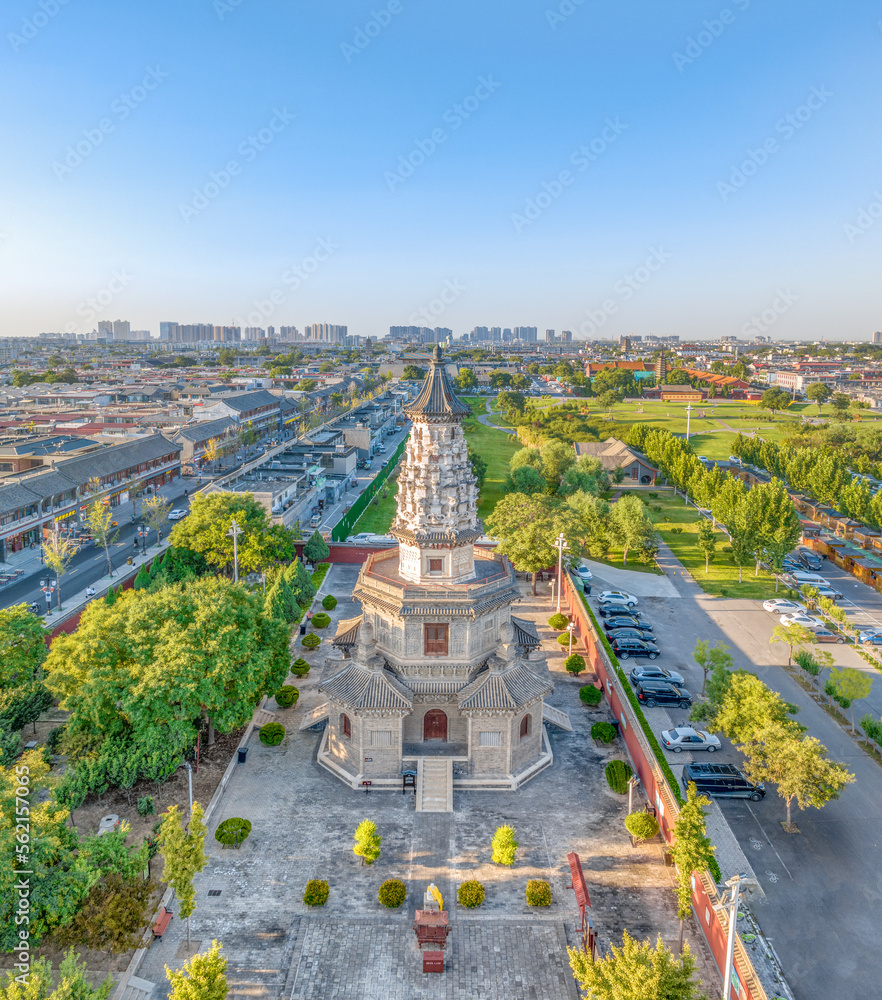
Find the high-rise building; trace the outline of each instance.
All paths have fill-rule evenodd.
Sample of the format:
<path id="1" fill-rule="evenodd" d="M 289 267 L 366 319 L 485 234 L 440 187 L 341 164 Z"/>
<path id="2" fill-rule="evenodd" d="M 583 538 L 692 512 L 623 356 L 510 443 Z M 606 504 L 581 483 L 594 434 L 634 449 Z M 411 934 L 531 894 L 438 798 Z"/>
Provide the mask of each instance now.
<path id="1" fill-rule="evenodd" d="M 128 336 L 130 332 L 130 322 L 117 319 L 113 323 L 113 334 L 115 339 L 121 339 L 125 340 Z"/>
<path id="2" fill-rule="evenodd" d="M 568 330 L 562 330 L 560 339 L 562 343 L 568 343 L 572 342 L 572 332 Z"/>
<path id="3" fill-rule="evenodd" d="M 490 329 L 490 333 L 489 340 L 496 342 L 501 342 L 502 338 L 502 329 L 499 327 L 492 327 Z"/>
<path id="4" fill-rule="evenodd" d="M 873 343 L 878 344 L 882 343 L 882 331 L 876 331 L 873 335 Z"/>
<path id="5" fill-rule="evenodd" d="M 469 334 L 469 339 L 473 342 L 479 342 L 489 340 L 489 329 L 484 326 L 475 326 Z"/>
<path id="6" fill-rule="evenodd" d="M 100 320 L 98 323 L 98 336 L 103 337 L 108 341 L 112 341 L 114 336 L 113 326 L 113 322 L 108 320 Z"/>
<path id="7" fill-rule="evenodd" d="M 538 332 L 536 327 L 516 327 L 513 331 L 514 340 L 525 342 L 535 343 L 538 338 Z"/>
<path id="8" fill-rule="evenodd" d="M 546 329 L 545 334 L 545 343 L 554 343 L 556 339 L 555 336 L 555 331 L 552 329 Z"/>
<path id="9" fill-rule="evenodd" d="M 305 338 L 308 340 L 317 341 L 325 343 L 341 343 L 343 339 L 348 333 L 348 327 L 323 323 L 321 324 L 314 324 L 305 328 Z"/>

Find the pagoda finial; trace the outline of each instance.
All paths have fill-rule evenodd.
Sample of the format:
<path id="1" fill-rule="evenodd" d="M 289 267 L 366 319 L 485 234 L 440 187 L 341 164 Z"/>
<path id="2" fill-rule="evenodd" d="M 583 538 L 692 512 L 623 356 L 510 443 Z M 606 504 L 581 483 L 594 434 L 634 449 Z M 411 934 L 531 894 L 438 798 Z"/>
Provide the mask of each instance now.
<path id="1" fill-rule="evenodd" d="M 434 347 L 432 358 L 433 363 L 437 364 L 441 363 L 442 359 L 442 349 L 440 343 Z"/>

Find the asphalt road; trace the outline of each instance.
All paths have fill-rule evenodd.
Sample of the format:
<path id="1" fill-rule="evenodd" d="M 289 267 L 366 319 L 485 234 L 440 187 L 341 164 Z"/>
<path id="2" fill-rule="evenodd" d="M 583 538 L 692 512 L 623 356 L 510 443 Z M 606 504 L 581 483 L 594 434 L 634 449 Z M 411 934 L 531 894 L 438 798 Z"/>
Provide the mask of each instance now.
<path id="1" fill-rule="evenodd" d="M 752 901 L 751 908 L 781 960 L 791 987 L 799 1000 L 828 1000 L 832 997 L 866 1000 L 879 997 L 882 978 L 882 949 L 877 948 L 882 922 L 882 771 L 782 668 L 788 658 L 785 646 L 768 642 L 778 618 L 762 610 L 761 602 L 710 598 L 688 577 L 669 575 L 680 596 L 642 598 L 639 609 L 654 623 L 661 653 L 655 664 L 682 672 L 691 692 L 699 693 L 703 676 L 691 656 L 697 638 L 723 642 L 730 647 L 735 667 L 750 670 L 788 701 L 800 706 L 799 719 L 829 750 L 831 758 L 845 763 L 858 779 L 823 809 L 792 810 L 800 835 L 784 833 L 785 806 L 772 785 L 763 801 L 720 800 L 721 808 L 761 882 L 765 896 Z M 837 665 L 858 666 L 874 676 L 874 690 L 869 700 L 856 706 L 857 719 L 869 709 L 880 715 L 882 698 L 881 676 L 850 647 L 833 644 L 823 646 L 834 654 Z M 845 591 L 857 607 L 872 612 L 882 605 L 882 597 L 834 567 L 825 565 L 824 575 L 839 585 L 851 581 Z M 739 755 L 726 740 L 715 761 L 739 763 Z M 677 725 L 685 722 L 688 713 L 673 708 L 669 713 Z M 669 761 L 679 779 L 682 755 L 669 754 Z M 594 595 L 606 587 L 601 575 L 596 574 Z"/>

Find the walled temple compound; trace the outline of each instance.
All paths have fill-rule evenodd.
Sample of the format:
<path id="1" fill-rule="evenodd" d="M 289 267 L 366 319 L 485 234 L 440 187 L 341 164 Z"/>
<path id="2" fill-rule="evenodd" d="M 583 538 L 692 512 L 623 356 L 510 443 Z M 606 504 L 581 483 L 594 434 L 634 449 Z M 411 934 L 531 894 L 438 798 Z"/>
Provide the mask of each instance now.
<path id="1" fill-rule="evenodd" d="M 521 598 L 513 570 L 507 558 L 475 545 L 482 532 L 477 516 L 477 488 L 461 423 L 471 410 L 455 396 L 436 346 L 429 375 L 420 396 L 405 410 L 413 424 L 398 477 L 397 516 L 390 531 L 399 545 L 372 555 L 361 569 L 353 596 L 362 605 L 362 616 L 341 623 L 334 644 L 339 669 L 321 683 L 329 718 L 317 759 L 354 789 L 367 781 L 377 788 L 401 788 L 403 771 L 417 771 L 417 809 L 423 772 L 434 776 L 439 801 L 435 807 L 427 800 L 423 808 L 450 808 L 451 788 L 515 788 L 552 762 L 552 755 L 542 719 L 565 715 L 543 704 L 553 688 L 534 624 L 512 615 L 512 604 Z"/>

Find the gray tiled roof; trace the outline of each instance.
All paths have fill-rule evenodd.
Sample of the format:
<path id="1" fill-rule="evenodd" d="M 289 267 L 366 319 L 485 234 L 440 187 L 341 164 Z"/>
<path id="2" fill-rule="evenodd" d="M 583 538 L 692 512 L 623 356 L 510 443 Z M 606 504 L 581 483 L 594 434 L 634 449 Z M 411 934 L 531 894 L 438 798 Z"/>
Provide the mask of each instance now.
<path id="1" fill-rule="evenodd" d="M 221 435 L 228 430 L 237 426 L 235 420 L 229 416 L 210 421 L 206 421 L 184 426 L 173 436 L 173 440 L 183 439 L 189 441 L 202 441 L 217 435 Z"/>
<path id="2" fill-rule="evenodd" d="M 225 404 L 237 412 L 242 412 L 264 406 L 278 405 L 279 398 L 266 389 L 235 393 L 228 395 L 215 395 L 206 400 L 206 406 L 220 404 Z"/>
<path id="3" fill-rule="evenodd" d="M 440 347 L 436 347 L 433 353 L 432 365 L 424 386 L 416 400 L 404 409 L 409 416 L 464 416 L 470 414 L 471 409 L 456 396 L 442 362 Z"/>
<path id="4" fill-rule="evenodd" d="M 83 483 L 94 477 L 110 476 L 143 462 L 152 461 L 173 453 L 179 454 L 181 449 L 162 435 L 157 434 L 148 437 L 113 446 L 79 457 L 56 463 L 56 468 L 70 478 Z"/>
<path id="5" fill-rule="evenodd" d="M 339 648 L 347 649 L 355 646 L 357 642 L 358 628 L 363 619 L 363 614 L 359 616 L 339 622 L 336 634 L 332 641 L 332 645 Z"/>
<path id="6" fill-rule="evenodd" d="M 522 647 L 538 647 L 541 643 L 535 624 L 531 621 L 522 619 L 512 616 L 511 619 L 515 634 L 514 639 L 515 644 Z"/>
<path id="7" fill-rule="evenodd" d="M 412 710 L 413 700 L 406 688 L 385 669 L 377 671 L 367 670 L 355 663 L 350 663 L 340 672 L 321 684 L 319 690 L 354 710 L 377 710 L 397 712 L 408 712 Z"/>
<path id="8" fill-rule="evenodd" d="M 40 498 L 40 494 L 25 487 L 17 484 L 8 484 L 0 486 L 0 514 L 9 513 L 36 503 Z"/>
<path id="9" fill-rule="evenodd" d="M 544 696 L 552 691 L 552 684 L 540 678 L 522 663 L 516 663 L 502 671 L 486 669 L 461 691 L 458 698 L 460 709 L 515 710 Z"/>

